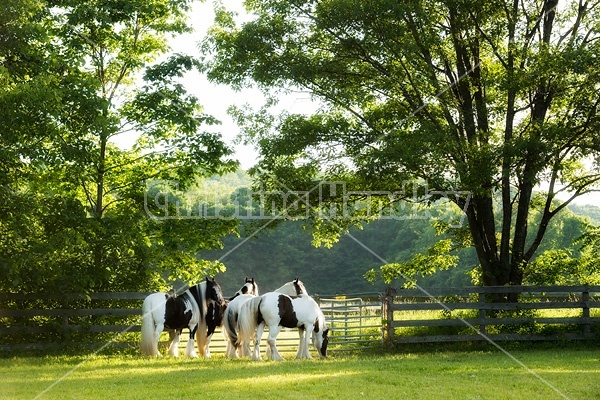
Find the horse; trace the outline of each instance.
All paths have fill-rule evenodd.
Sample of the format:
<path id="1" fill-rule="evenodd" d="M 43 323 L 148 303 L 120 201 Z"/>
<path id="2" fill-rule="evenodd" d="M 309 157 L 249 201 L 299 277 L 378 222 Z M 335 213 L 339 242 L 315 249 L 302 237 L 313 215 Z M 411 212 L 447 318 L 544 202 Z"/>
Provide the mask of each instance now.
<path id="1" fill-rule="evenodd" d="M 244 285 L 231 299 L 225 312 L 224 321 L 224 333 L 227 343 L 226 358 L 251 357 L 250 342 L 250 337 L 243 341 L 239 333 L 238 317 L 240 309 L 243 303 L 250 299 L 259 295 L 257 287 L 255 292 L 248 292 L 242 293 Z M 288 282 L 274 291 L 293 296 L 303 294 L 308 294 L 303 282 L 296 278 L 295 280 Z M 249 281 L 247 277 L 245 285 L 248 285 Z"/>
<path id="2" fill-rule="evenodd" d="M 259 295 L 259 291 L 258 286 L 255 281 L 254 278 L 247 278 L 246 276 L 244 285 L 231 297 L 228 300 L 229 303 L 237 297 L 243 294 Z"/>
<path id="3" fill-rule="evenodd" d="M 270 292 L 259 296 L 250 298 L 241 305 L 238 317 L 239 336 L 242 343 L 249 343 L 251 336 L 255 331 L 255 345 L 250 357 L 254 360 L 262 360 L 260 356 L 260 343 L 265 326 L 269 327 L 267 355 L 272 361 L 283 360 L 276 347 L 276 339 L 282 327 L 299 329 L 299 344 L 296 359 L 312 359 L 309 350 L 311 337 L 314 346 L 321 358 L 327 357 L 328 335 L 329 330 L 324 316 L 317 303 L 308 294 L 302 294 L 296 297 L 276 292 Z"/>
<path id="4" fill-rule="evenodd" d="M 149 295 L 144 300 L 142 308 L 141 349 L 142 354 L 146 355 L 157 356 L 161 355 L 158 349 L 158 342 L 161 332 L 166 329 L 169 333 L 170 339 L 168 354 L 177 357 L 178 353 L 179 338 L 184 328 L 189 328 L 190 336 L 184 355 L 191 357 L 199 357 L 194 347 L 196 338 L 199 353 L 206 357 L 210 357 L 209 344 L 216 327 L 221 325 L 226 303 L 223 297 L 221 288 L 215 280 L 206 278 L 205 281 L 191 287 L 179 296 L 160 292 Z"/>
<path id="5" fill-rule="evenodd" d="M 229 299 L 228 305 L 225 311 L 223 319 L 223 334 L 226 340 L 227 345 L 226 354 L 226 358 L 236 358 L 240 355 L 246 356 L 250 356 L 249 344 L 245 345 L 239 341 L 237 321 L 240 306 L 246 301 L 251 298 L 259 295 L 258 285 L 253 278 L 249 279 L 246 276 L 244 285 Z"/>

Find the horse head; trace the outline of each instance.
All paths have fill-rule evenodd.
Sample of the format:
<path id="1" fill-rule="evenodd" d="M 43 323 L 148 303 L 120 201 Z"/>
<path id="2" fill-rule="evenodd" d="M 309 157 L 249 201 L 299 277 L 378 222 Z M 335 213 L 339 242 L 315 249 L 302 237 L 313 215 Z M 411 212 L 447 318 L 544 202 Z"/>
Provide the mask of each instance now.
<path id="1" fill-rule="evenodd" d="M 257 296 L 259 295 L 259 291 L 258 286 L 254 279 L 255 278 L 247 278 L 246 276 L 244 285 L 231 297 L 227 301 L 231 301 L 237 297 L 244 294 L 248 294 L 250 295 Z"/>
<path id="2" fill-rule="evenodd" d="M 329 329 L 326 324 L 324 317 L 317 318 L 315 322 L 313 334 L 313 343 L 315 347 L 319 354 L 320 358 L 327 358 L 327 350 L 329 339 L 328 337 Z"/>
<path id="3" fill-rule="evenodd" d="M 248 294 L 252 295 L 257 296 L 259 295 L 259 291 L 258 286 L 254 279 L 255 278 L 249 278 L 245 277 L 245 282 L 241 289 L 237 292 L 240 294 Z"/>
<path id="4" fill-rule="evenodd" d="M 222 290 L 219 284 L 215 280 L 214 278 L 210 279 L 207 276 L 206 281 L 206 301 L 211 301 L 215 302 L 218 306 L 223 306 L 226 302 L 223 296 Z"/>

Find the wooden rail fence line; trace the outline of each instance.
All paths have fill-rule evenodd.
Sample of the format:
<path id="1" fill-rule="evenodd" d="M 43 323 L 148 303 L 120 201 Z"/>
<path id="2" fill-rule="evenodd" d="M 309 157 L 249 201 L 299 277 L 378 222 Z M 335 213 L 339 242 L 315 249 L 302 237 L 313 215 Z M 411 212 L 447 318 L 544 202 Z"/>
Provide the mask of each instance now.
<path id="1" fill-rule="evenodd" d="M 600 308 L 600 286 L 506 286 L 501 287 L 478 287 L 439 289 L 429 289 L 425 292 L 417 289 L 388 289 L 383 299 L 384 331 L 384 342 L 391 345 L 397 343 L 453 342 L 461 341 L 542 340 L 581 340 L 597 338 L 599 334 L 592 332 L 592 326 L 600 324 L 600 315 L 592 315 L 591 310 Z M 445 334 L 403 334 L 403 330 L 415 329 L 421 327 L 434 328 L 455 328 L 453 332 Z M 517 294 L 519 298 L 518 302 L 498 301 L 499 298 Z M 550 310 L 555 314 L 566 314 L 544 317 L 543 313 Z M 430 317 L 431 313 L 436 311 L 443 316 Z M 519 332 L 505 333 L 511 328 Z M 536 330 L 543 333 L 527 333 Z M 461 311 L 465 316 L 455 312 Z"/>
<path id="2" fill-rule="evenodd" d="M 0 350 L 41 349 L 60 346 L 56 339 L 67 342 L 76 334 L 87 335 L 104 333 L 116 336 L 125 332 L 140 332 L 142 300 L 151 293 L 140 292 L 102 292 L 85 295 L 69 294 L 59 296 L 51 295 L 9 294 L 0 293 Z M 332 351 L 339 351 L 372 347 L 381 345 L 381 301 L 378 295 L 376 301 L 368 303 L 360 299 L 343 300 L 337 299 L 317 299 L 323 302 L 323 310 L 330 325 L 330 347 Z M 297 351 L 298 335 L 295 330 L 284 330 L 278 337 L 278 348 L 282 351 Z M 211 341 L 211 353 L 224 353 L 227 345 L 219 328 Z M 49 343 L 42 341 L 9 343 L 11 338 L 33 338 L 51 334 L 55 340 Z M 185 330 L 180 340 L 180 349 L 185 348 L 189 336 Z M 378 323 L 369 325 L 366 319 L 368 315 Z M 56 308 L 43 308 L 46 303 L 57 304 Z M 105 306 L 111 302 L 118 302 L 120 306 L 114 307 Z M 164 332 L 160 342 L 166 342 L 168 335 Z M 267 328 L 263 337 L 263 350 L 268 332 Z M 129 345 L 137 347 L 138 343 L 124 342 Z M 372 317 L 376 312 L 378 317 Z"/>
<path id="3" fill-rule="evenodd" d="M 418 290 L 414 289 L 389 289 L 383 294 L 340 296 L 314 296 L 324 313 L 330 326 L 330 342 L 332 351 L 356 350 L 398 343 L 412 343 L 502 340 L 574 340 L 598 338 L 600 329 L 594 329 L 600 322 L 600 312 L 595 312 L 600 306 L 600 286 L 513 286 L 509 287 L 478 287 Z M 85 295 L 65 294 L 60 296 L 52 295 L 0 294 L 0 349 L 9 350 L 24 348 L 45 348 L 69 341 L 73 335 L 84 335 L 91 343 L 98 334 L 117 335 L 124 332 L 140 332 L 141 302 L 150 293 L 104 292 Z M 280 336 L 278 341 L 283 351 L 296 351 L 298 336 L 296 332 L 289 331 Z M 225 342 L 220 332 L 215 332 L 210 351 L 217 353 L 225 351 Z M 519 302 L 498 302 L 498 296 L 518 295 Z M 185 346 L 188 335 L 184 332 L 180 346 Z M 138 345 L 130 340 L 127 345 Z"/>

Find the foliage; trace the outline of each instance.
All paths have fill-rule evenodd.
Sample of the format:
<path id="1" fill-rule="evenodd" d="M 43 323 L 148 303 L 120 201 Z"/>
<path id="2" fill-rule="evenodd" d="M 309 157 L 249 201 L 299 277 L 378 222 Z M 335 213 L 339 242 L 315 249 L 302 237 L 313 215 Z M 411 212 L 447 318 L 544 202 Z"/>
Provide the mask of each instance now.
<path id="1" fill-rule="evenodd" d="M 334 0 L 325 2 L 266 0 L 245 2 L 251 20 L 240 23 L 225 8 L 218 8 L 216 22 L 204 44 L 206 72 L 212 80 L 239 88 L 255 85 L 270 93 L 285 90 L 307 90 L 322 105 L 313 116 L 287 111 L 271 117 L 268 107 L 254 112 L 239 108 L 234 114 L 244 126 L 246 139 L 258 145 L 262 156 L 253 173 L 265 188 L 272 191 L 310 191 L 303 214 L 309 205 L 314 212 L 317 241 L 329 245 L 350 227 L 375 218 L 356 205 L 365 199 L 364 193 L 378 193 L 381 206 L 392 209 L 399 198 L 406 197 L 405 182 L 425 181 L 428 191 L 412 191 L 426 204 L 446 196 L 466 217 L 471 242 L 476 251 L 483 285 L 523 284 L 527 265 L 539 252 L 550 222 L 576 197 L 596 187 L 599 180 L 598 159 L 600 152 L 598 111 L 600 75 L 598 59 L 598 3 L 572 2 L 563 6 L 555 1 L 413 1 L 407 2 Z M 323 182 L 344 182 L 354 195 L 343 199 L 352 218 L 332 218 L 327 212 L 342 199 L 319 195 L 315 189 Z M 559 193 L 571 193 L 566 201 L 556 201 Z"/>
<path id="2" fill-rule="evenodd" d="M 571 210 L 575 213 L 579 215 L 584 216 L 589 218 L 591 224 L 596 226 L 600 225 L 600 207 L 592 205 L 587 204 L 585 205 L 573 204 L 569 206 Z"/>
<path id="3" fill-rule="evenodd" d="M 201 257 L 210 260 L 218 260 L 227 266 L 227 270 L 217 278 L 226 294 L 235 292 L 246 277 L 255 277 L 262 291 L 273 290 L 295 277 L 300 277 L 312 294 L 326 295 L 382 292 L 386 288 L 380 283 L 383 279 L 381 266 L 385 265 L 387 284 L 395 286 L 458 287 L 474 285 L 481 274 L 474 248 L 469 247 L 469 236 L 467 227 L 448 229 L 448 221 L 454 221 L 458 214 L 441 201 L 428 209 L 428 213 L 415 213 L 413 217 L 383 218 L 351 228 L 332 248 L 316 247 L 309 234 L 313 228 L 309 220 L 280 220 L 268 213 L 257 219 L 242 218 L 239 231 L 224 238 L 224 249 L 201 252 Z M 243 216 L 260 216 L 261 196 L 245 186 L 251 185 L 250 177 L 239 172 L 202 182 L 197 190 L 191 190 L 200 198 L 205 197 L 204 193 L 213 193 L 212 186 L 216 187 L 223 202 L 223 210 Z M 550 253 L 560 250 L 569 253 L 573 259 L 580 260 L 582 254 L 580 238 L 589 228 L 585 219 L 567 209 L 551 221 L 540 249 L 540 262 Z M 565 267 L 563 259 L 555 259 L 557 270 L 538 269 L 536 260 L 525 271 L 525 283 L 576 284 L 590 282 L 585 274 L 588 268 L 592 277 L 593 268 L 582 265 L 575 270 Z M 578 209 L 584 214 L 590 206 Z M 365 275 L 371 278 L 370 282 L 364 279 Z M 537 223 L 532 217 L 531 225 Z M 406 211 L 411 205 L 405 205 Z"/>
<path id="4" fill-rule="evenodd" d="M 0 6 L 0 42 L 0 95 L 2 130 L 0 153 L 4 167 L 0 175 L 1 230 L 0 251 L 1 291 L 83 292 L 103 290 L 146 290 L 164 285 L 164 278 L 193 282 L 223 270 L 223 264 L 196 260 L 197 251 L 220 246 L 219 237 L 235 229 L 236 221 L 155 221 L 144 211 L 147 200 L 147 183 L 151 180 L 175 180 L 182 186 L 193 184 L 198 177 L 234 170 L 237 166 L 219 135 L 209 132 L 206 126 L 218 123 L 213 117 L 203 114 L 197 98 L 188 94 L 179 79 L 198 64 L 192 56 L 177 54 L 167 58 L 167 37 L 188 31 L 186 12 L 190 2 L 186 0 L 125 1 L 19 0 Z M 132 149 L 122 149 L 116 144 L 121 137 L 138 137 Z"/>
<path id="5" fill-rule="evenodd" d="M 395 263 L 383 265 L 380 269 L 382 277 L 385 283 L 389 284 L 393 281 L 401 277 L 407 280 L 406 285 L 413 286 L 416 282 L 410 278 L 419 274 L 423 276 L 430 275 L 438 271 L 446 270 L 457 265 L 458 256 L 449 254 L 451 239 L 446 239 L 437 242 L 428 250 L 426 255 L 418 253 L 409 261 L 403 264 Z M 376 275 L 375 270 L 371 270 L 366 274 L 367 280 L 374 282 Z"/>

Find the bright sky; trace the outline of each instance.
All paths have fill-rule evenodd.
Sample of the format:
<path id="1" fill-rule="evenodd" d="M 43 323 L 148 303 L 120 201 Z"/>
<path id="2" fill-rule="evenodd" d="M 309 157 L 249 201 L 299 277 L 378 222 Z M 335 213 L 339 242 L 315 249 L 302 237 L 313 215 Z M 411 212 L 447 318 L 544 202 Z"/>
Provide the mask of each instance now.
<path id="1" fill-rule="evenodd" d="M 247 169 L 254 165 L 258 153 L 251 147 L 233 143 L 239 133 L 239 129 L 227 114 L 227 108 L 232 105 L 242 105 L 246 103 L 259 107 L 263 102 L 261 93 L 256 90 L 246 90 L 242 92 L 236 92 L 226 86 L 210 83 L 200 72 L 191 72 L 186 75 L 184 83 L 187 91 L 197 97 L 203 107 L 203 112 L 213 116 L 220 120 L 222 124 L 213 128 L 215 132 L 220 132 L 227 143 L 236 150 L 236 157 L 240 162 L 243 169 Z M 207 29 L 213 24 L 214 15 L 212 1 L 209 0 L 203 3 L 195 3 L 190 14 L 190 19 L 195 32 L 173 39 L 171 45 L 173 52 L 194 55 L 198 55 L 198 47 L 206 33 Z M 228 7 L 243 10 L 240 0 L 228 0 Z"/>
<path id="2" fill-rule="evenodd" d="M 227 113 L 227 109 L 232 105 L 241 106 L 248 103 L 253 109 L 259 109 L 264 103 L 264 97 L 258 89 L 246 89 L 238 93 L 227 86 L 213 84 L 198 72 L 188 74 L 185 79 L 185 85 L 188 92 L 198 97 L 205 113 L 213 116 L 221 121 L 222 125 L 215 127 L 214 130 L 221 133 L 225 141 L 236 150 L 236 158 L 240 161 L 242 169 L 248 169 L 256 163 L 257 153 L 253 147 L 240 144 L 233 144 L 240 130 Z M 214 16 L 212 0 L 207 0 L 203 3 L 195 3 L 189 18 L 196 32 L 174 39 L 171 44 L 173 51 L 190 54 L 198 54 L 198 46 L 205 35 L 207 30 L 213 23 Z M 277 108 L 295 113 L 313 112 L 315 108 L 308 94 L 298 93 L 293 93 L 280 98 L 280 102 Z M 244 19 L 245 11 L 241 0 L 225 0 L 226 7 L 239 13 L 240 19 Z"/>

